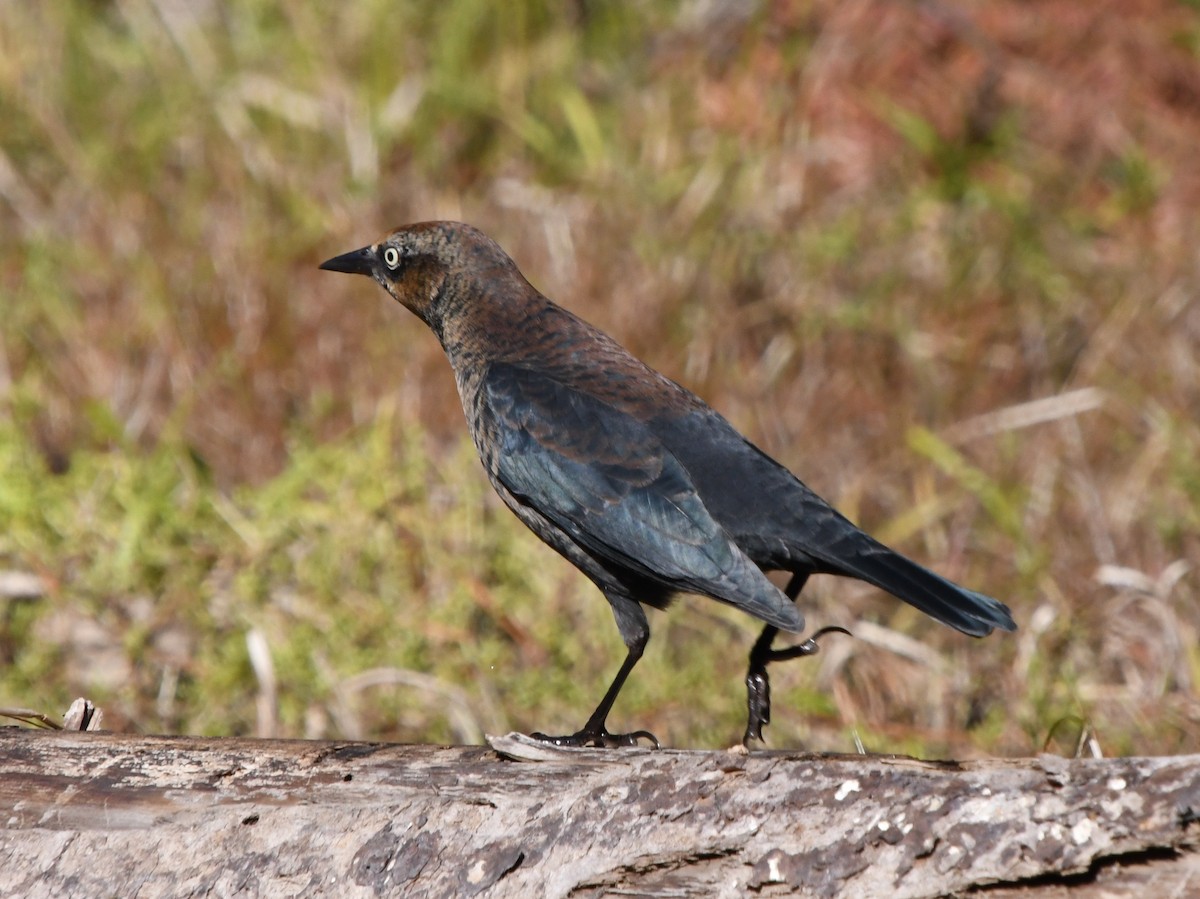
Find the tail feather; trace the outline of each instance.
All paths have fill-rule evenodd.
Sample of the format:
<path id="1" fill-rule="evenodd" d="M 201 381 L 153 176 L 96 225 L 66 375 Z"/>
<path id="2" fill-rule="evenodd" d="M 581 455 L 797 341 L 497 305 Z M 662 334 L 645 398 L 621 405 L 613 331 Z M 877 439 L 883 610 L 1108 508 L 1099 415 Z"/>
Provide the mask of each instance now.
<path id="1" fill-rule="evenodd" d="M 1007 606 L 991 597 L 959 586 L 900 554 L 893 551 L 863 534 L 868 544 L 851 553 L 840 553 L 835 557 L 826 559 L 839 573 L 851 576 L 875 585 L 943 623 L 965 634 L 980 637 L 988 635 L 995 627 L 1007 631 L 1016 631 L 1016 625 Z"/>

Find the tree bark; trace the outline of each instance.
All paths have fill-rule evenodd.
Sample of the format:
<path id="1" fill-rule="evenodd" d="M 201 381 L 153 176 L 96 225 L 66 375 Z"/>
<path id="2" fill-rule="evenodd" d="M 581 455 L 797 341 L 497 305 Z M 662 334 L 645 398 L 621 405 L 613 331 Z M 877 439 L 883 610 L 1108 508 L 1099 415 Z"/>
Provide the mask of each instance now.
<path id="1" fill-rule="evenodd" d="M 990 885 L 989 897 L 1101 896 L 1192 895 L 1200 894 L 1200 756 L 1072 761 L 1057 757 L 973 762 L 929 762 L 900 757 L 654 750 L 558 750 L 516 735 L 493 739 L 491 748 L 141 736 L 0 728 L 0 895 L 227 896 L 463 896 L 514 897 L 683 896 L 941 896 Z"/>

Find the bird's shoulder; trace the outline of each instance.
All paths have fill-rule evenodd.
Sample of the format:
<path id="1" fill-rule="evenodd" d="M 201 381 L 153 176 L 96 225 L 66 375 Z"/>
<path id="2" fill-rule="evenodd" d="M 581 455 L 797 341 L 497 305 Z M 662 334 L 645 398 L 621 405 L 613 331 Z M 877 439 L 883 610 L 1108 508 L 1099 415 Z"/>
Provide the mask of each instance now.
<path id="1" fill-rule="evenodd" d="M 597 390 L 594 384 L 570 376 L 572 372 L 506 362 L 492 362 L 483 374 L 480 393 L 480 414 L 484 425 L 491 431 L 501 453 L 530 452 L 535 449 L 554 452 L 566 458 L 591 465 L 612 465 L 659 470 L 664 448 L 647 423 L 609 391 Z"/>

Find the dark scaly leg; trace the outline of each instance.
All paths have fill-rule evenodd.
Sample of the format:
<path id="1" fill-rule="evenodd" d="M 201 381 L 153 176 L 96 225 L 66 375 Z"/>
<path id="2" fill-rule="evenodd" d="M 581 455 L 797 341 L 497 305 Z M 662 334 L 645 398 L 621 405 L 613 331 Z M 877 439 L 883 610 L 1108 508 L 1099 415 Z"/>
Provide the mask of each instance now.
<path id="1" fill-rule="evenodd" d="M 534 733 L 530 735 L 535 739 L 563 747 L 581 747 L 585 746 L 608 747 L 636 746 L 641 738 L 647 739 L 655 748 L 659 748 L 659 740 L 649 731 L 638 731 L 622 734 L 613 734 L 607 731 L 606 719 L 625 681 L 642 654 L 646 642 L 644 638 L 630 647 L 627 656 L 612 683 L 597 707 L 581 730 L 571 735 L 551 736 L 541 733 Z"/>
<path id="2" fill-rule="evenodd" d="M 849 635 L 849 631 L 838 626 L 831 626 L 820 629 L 801 644 L 777 650 L 770 648 L 779 630 L 771 625 L 766 625 L 751 650 L 746 681 L 747 693 L 748 721 L 742 743 L 748 750 L 753 741 L 764 742 L 761 729 L 770 723 L 770 687 L 767 666 L 770 662 L 782 661 L 814 654 L 819 651 L 818 639 L 826 633 L 837 632 Z M 794 602 L 808 579 L 808 572 L 794 572 L 784 591 L 785 595 Z"/>
<path id="3" fill-rule="evenodd" d="M 627 656 L 601 701 L 581 730 L 571 735 L 553 736 L 537 733 L 530 735 L 535 739 L 564 747 L 619 747 L 639 745 L 639 740 L 646 739 L 657 749 L 660 745 L 656 737 L 647 730 L 621 734 L 611 734 L 606 727 L 606 720 L 617 697 L 631 671 L 641 657 L 649 638 L 649 626 L 642 607 L 626 594 L 606 590 L 606 597 L 610 603 L 618 626 L 628 650 Z"/>

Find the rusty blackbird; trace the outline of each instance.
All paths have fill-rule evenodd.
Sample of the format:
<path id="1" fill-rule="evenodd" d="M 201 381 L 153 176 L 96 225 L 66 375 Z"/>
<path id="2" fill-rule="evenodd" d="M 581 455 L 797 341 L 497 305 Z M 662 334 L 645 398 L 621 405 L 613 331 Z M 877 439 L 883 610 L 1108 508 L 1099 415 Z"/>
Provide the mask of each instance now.
<path id="1" fill-rule="evenodd" d="M 399 228 L 372 245 L 324 261 L 321 269 L 369 276 L 432 329 L 451 364 L 471 435 L 495 490 L 521 521 L 592 580 L 609 602 L 628 653 L 609 689 L 581 730 L 562 737 L 533 736 L 561 745 L 634 745 L 642 738 L 659 743 L 648 731 L 610 734 L 605 723 L 617 695 L 647 644 L 649 628 L 643 605 L 664 608 L 675 593 L 690 592 L 731 604 L 766 623 L 750 654 L 746 745 L 762 738 L 762 727 L 771 720 L 767 663 L 816 652 L 815 638 L 790 648 L 772 649 L 778 629 L 801 633 L 805 619 L 794 602 L 810 574 L 832 574 L 865 580 L 966 635 L 985 636 L 995 628 L 1016 630 L 1009 609 L 997 600 L 954 584 L 874 540 L 831 507 L 789 471 L 751 443 L 696 395 L 641 362 L 607 335 L 537 292 L 498 244 L 474 227 L 456 222 L 425 222 Z M 763 573 L 774 569 L 792 573 L 782 592 Z"/>

